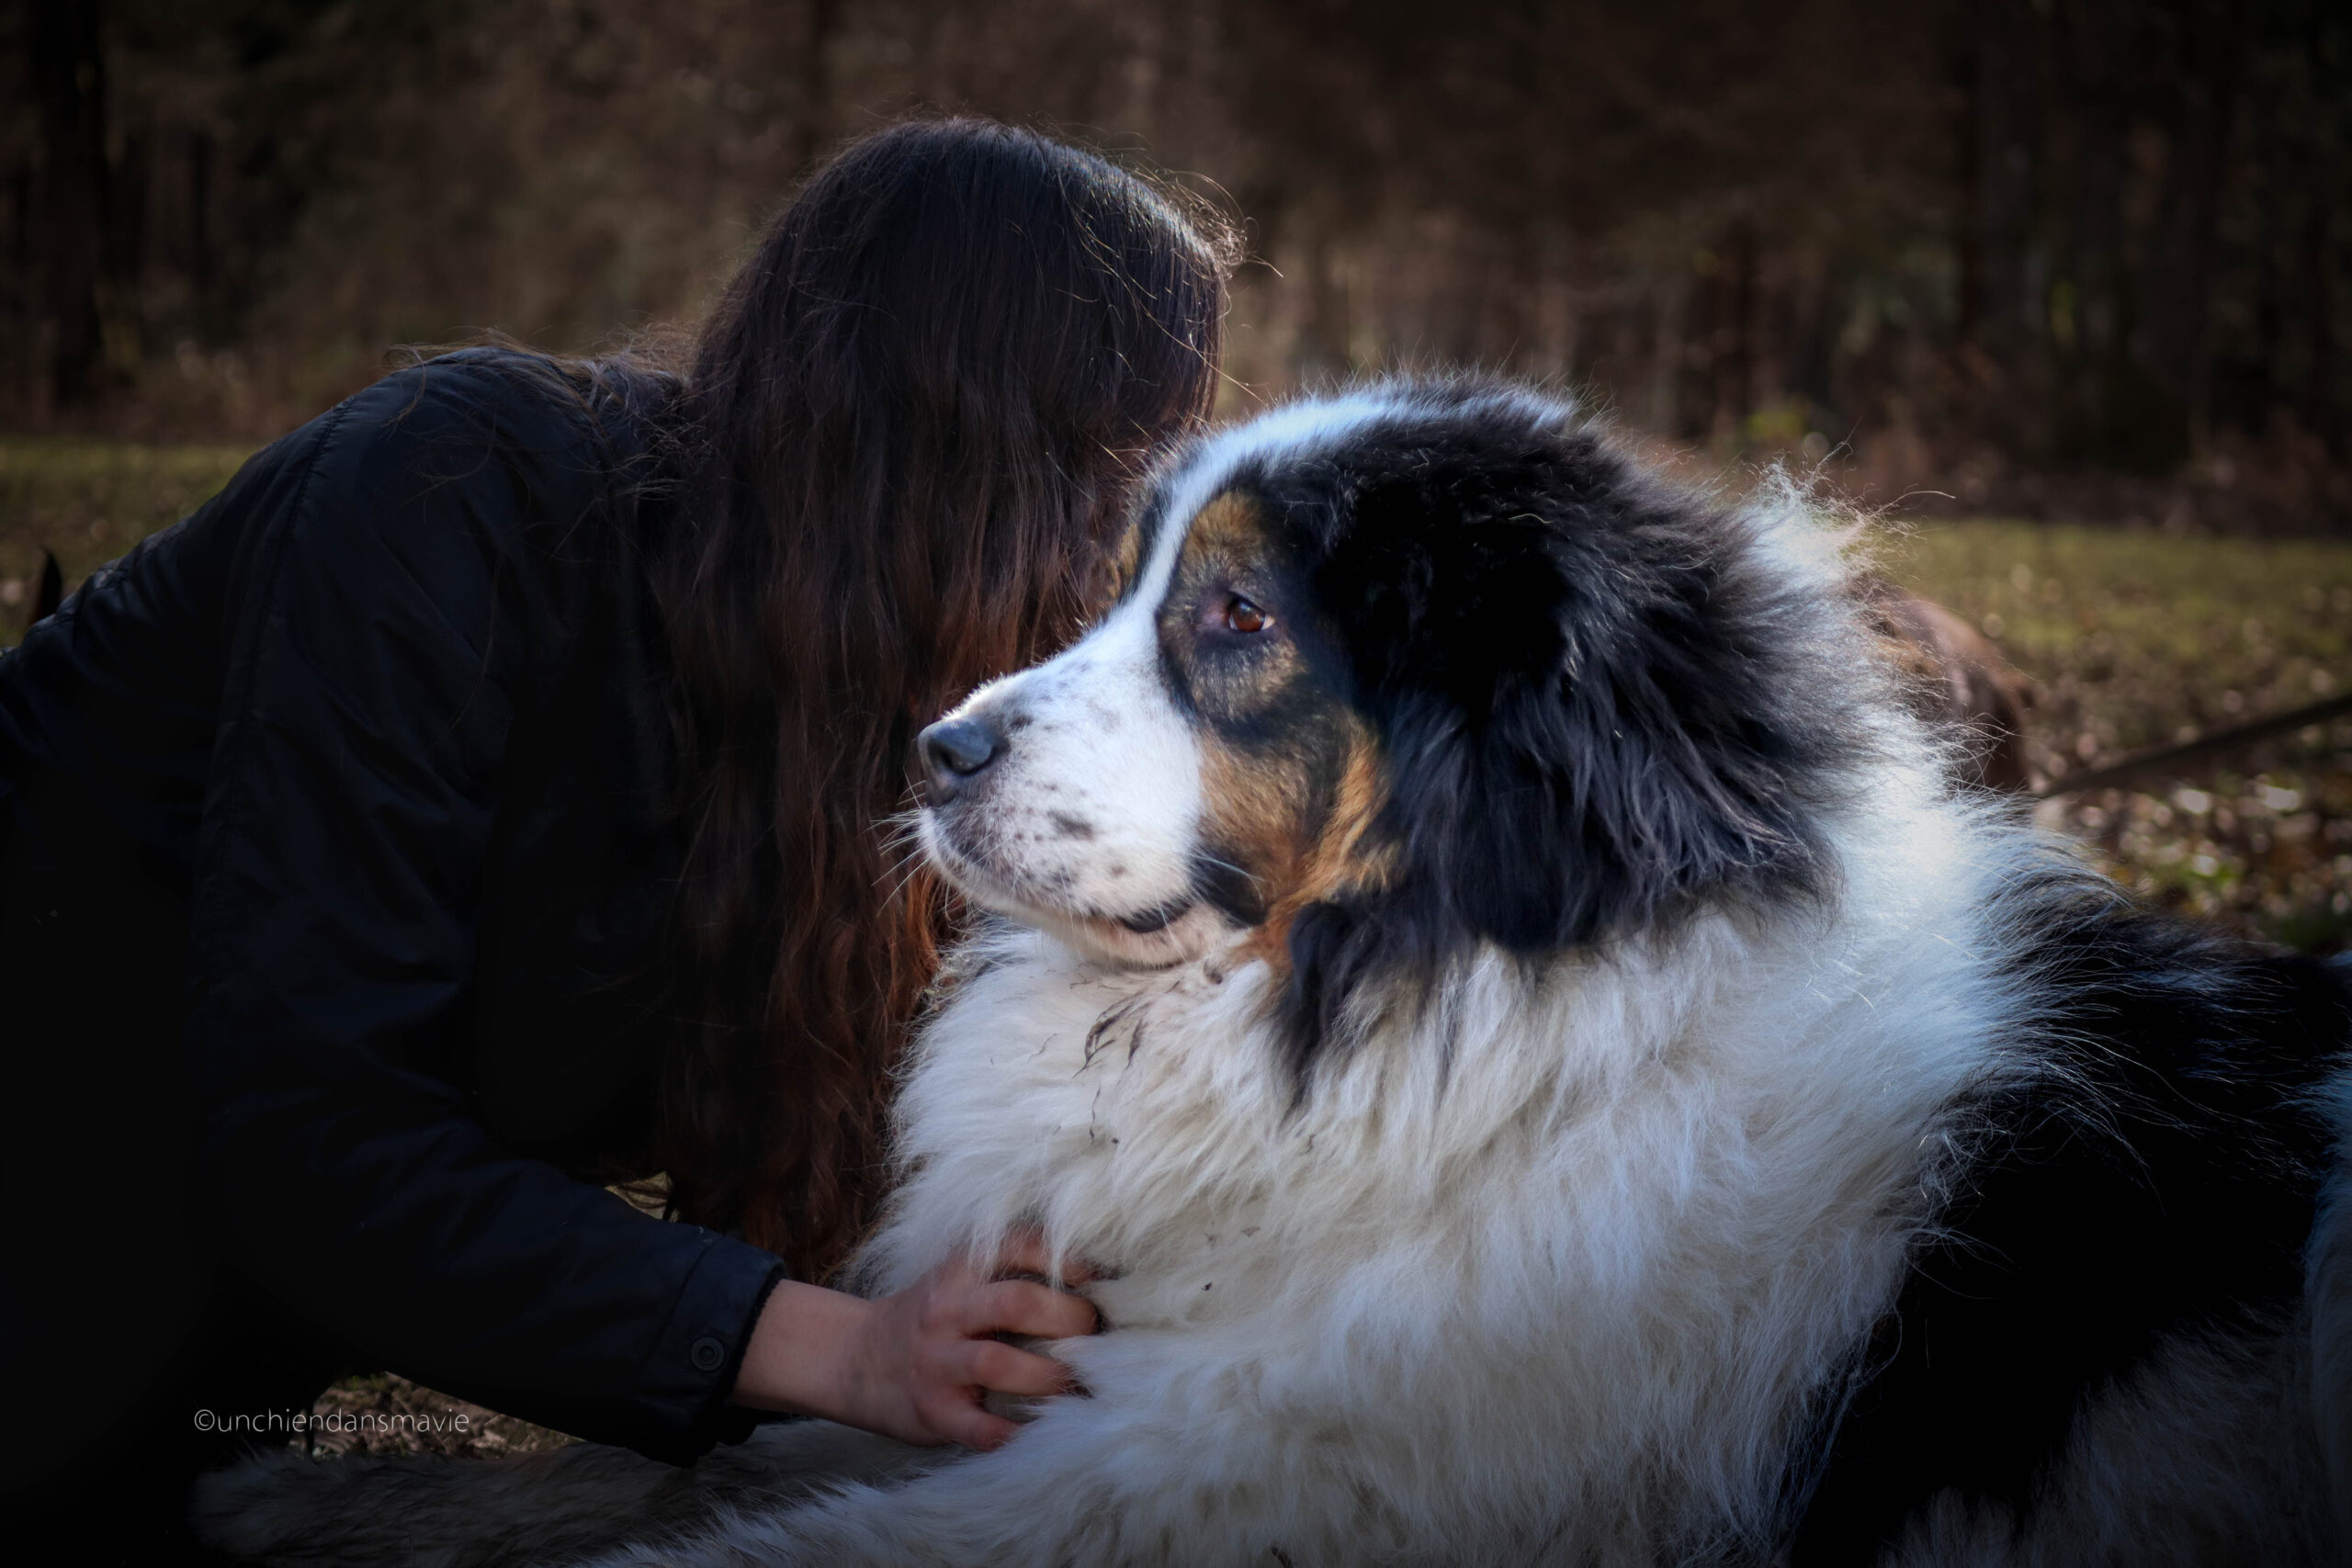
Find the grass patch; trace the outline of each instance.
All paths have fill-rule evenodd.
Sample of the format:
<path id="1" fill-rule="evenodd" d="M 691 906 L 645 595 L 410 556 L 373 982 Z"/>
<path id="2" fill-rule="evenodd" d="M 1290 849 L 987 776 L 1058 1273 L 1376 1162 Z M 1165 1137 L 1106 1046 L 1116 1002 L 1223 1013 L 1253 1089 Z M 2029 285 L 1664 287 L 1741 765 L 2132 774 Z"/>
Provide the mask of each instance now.
<path id="1" fill-rule="evenodd" d="M 0 644 L 15 641 L 20 632 L 22 610 L 38 575 L 44 547 L 56 554 L 69 584 L 185 515 L 216 492 L 253 451 L 249 446 L 202 445 L 149 446 L 89 437 L 0 434 Z"/>
<path id="2" fill-rule="evenodd" d="M 1898 546 L 1888 564 L 1905 583 L 1977 623 L 2042 688 L 2031 748 L 2045 776 L 2331 695 L 2352 672 L 2352 546 L 2322 542 L 2202 538 L 2055 525 L 1976 522 L 1921 529 Z"/>
<path id="3" fill-rule="evenodd" d="M 1888 566 L 1906 585 L 1973 619 L 2040 688 L 2027 739 L 2028 759 L 2040 779 L 2062 783 L 2065 773 L 2330 696 L 2352 682 L 2352 546 L 2313 541 L 2248 541 L 2036 524 L 1975 522 L 1923 528 L 1888 550 Z M 2352 722 L 2340 721 L 2267 740 L 2165 782 L 2059 797 L 2043 806 L 2043 821 L 2079 839 L 2108 871 L 2143 897 L 2247 934 L 2316 952 L 2352 947 Z"/>

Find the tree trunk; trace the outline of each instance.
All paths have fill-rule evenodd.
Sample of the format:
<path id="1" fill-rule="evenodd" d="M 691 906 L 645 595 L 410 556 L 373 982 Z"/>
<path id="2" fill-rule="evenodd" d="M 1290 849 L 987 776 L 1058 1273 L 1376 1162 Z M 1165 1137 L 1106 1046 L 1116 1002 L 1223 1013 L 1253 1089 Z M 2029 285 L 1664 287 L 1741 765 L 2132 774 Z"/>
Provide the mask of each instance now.
<path id="1" fill-rule="evenodd" d="M 832 83 L 830 51 L 840 23 L 840 0 L 808 0 L 800 75 L 800 104 L 795 141 L 798 174 L 804 177 L 827 150 L 832 136 Z"/>
<path id="2" fill-rule="evenodd" d="M 2171 62 L 2177 74 L 2166 214 L 2151 275 L 2145 355 L 2150 371 L 2182 407 L 2188 444 L 2202 444 L 2210 422 L 2211 347 L 2209 334 L 2221 199 L 2235 116 L 2239 29 L 2227 6 L 2199 6 L 2185 40 L 2188 56 Z"/>
<path id="3" fill-rule="evenodd" d="M 2340 461 L 2345 455 L 2343 434 L 2335 395 L 2335 353 L 2333 299 L 2335 270 L 2328 230 L 2330 212 L 2325 205 L 2314 203 L 2306 223 L 2303 249 L 2311 319 L 2311 354 L 2302 401 L 2301 423 L 2323 439 L 2330 455 Z"/>
<path id="4" fill-rule="evenodd" d="M 40 119 L 42 153 L 38 237 L 40 320 L 47 348 L 49 390 L 58 405 L 85 399 L 97 386 L 103 367 L 102 297 L 107 256 L 104 100 L 105 80 L 99 0 L 33 0 L 28 54 Z"/>

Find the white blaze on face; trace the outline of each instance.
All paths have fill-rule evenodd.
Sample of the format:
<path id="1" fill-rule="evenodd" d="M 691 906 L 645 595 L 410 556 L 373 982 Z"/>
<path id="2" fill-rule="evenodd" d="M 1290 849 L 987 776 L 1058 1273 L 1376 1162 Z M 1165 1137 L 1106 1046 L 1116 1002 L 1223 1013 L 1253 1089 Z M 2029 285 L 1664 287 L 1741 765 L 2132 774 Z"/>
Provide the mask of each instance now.
<path id="1" fill-rule="evenodd" d="M 1193 871 L 1202 802 L 1201 753 L 1192 726 L 1177 706 L 1161 674 L 1157 618 L 1184 529 L 1166 527 L 1135 593 L 1084 639 L 1046 663 L 981 687 L 947 716 L 977 720 L 1002 738 L 998 755 L 968 790 L 922 813 L 923 848 L 956 885 L 985 908 L 1061 936 L 1093 956 L 1127 964 L 1169 964 L 1195 953 L 1216 928 L 1216 916 L 1195 905 Z"/>
<path id="2" fill-rule="evenodd" d="M 1198 897 L 1195 885 L 1204 807 L 1203 751 L 1190 716 L 1178 706 L 1161 667 L 1159 619 L 1192 525 L 1246 461 L 1296 454 L 1338 439 L 1398 407 L 1394 398 L 1376 392 L 1282 408 L 1209 440 L 1162 482 L 1164 520 L 1130 596 L 1085 638 L 1050 661 L 978 689 L 946 717 L 983 723 L 999 739 L 995 757 L 946 801 L 927 805 L 921 817 L 923 849 L 951 880 L 984 908 L 1056 934 L 1089 956 L 1123 964 L 1167 964 L 1199 954 L 1228 924 Z"/>

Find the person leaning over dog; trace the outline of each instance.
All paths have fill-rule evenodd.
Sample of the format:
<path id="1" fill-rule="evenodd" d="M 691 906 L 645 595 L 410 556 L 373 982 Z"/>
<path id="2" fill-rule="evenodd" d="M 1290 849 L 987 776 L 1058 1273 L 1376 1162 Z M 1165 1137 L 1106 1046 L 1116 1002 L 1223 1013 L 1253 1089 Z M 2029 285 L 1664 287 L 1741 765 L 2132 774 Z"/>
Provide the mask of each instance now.
<path id="1" fill-rule="evenodd" d="M 936 883 L 888 854 L 915 731 L 975 682 L 1026 664 L 1074 631 L 1124 489 L 1157 447 L 1207 415 L 1233 239 L 1101 158 L 1020 130 L 954 118 L 886 129 L 832 160 L 768 231 L 674 376 L 641 356 L 583 363 L 481 346 L 405 367 L 266 449 L 193 516 L 99 572 L 0 664 L 0 1000 L 6 1008 L 14 1256 L 5 1291 L 16 1512 L 106 1507 L 76 1530 L 175 1529 L 187 1474 L 345 1371 L 385 1368 L 518 1416 L 678 1462 L 748 1432 L 754 1409 L 812 1413 L 913 1441 L 993 1446 L 1013 1429 L 978 1405 L 978 1392 L 1052 1393 L 1063 1370 L 987 1336 L 1083 1333 L 1092 1311 L 1074 1296 L 959 1268 L 871 1303 L 817 1286 L 873 1217 L 888 1075 L 945 934 Z M 603 1185 L 660 1170 L 678 1224 L 640 1214 Z"/>

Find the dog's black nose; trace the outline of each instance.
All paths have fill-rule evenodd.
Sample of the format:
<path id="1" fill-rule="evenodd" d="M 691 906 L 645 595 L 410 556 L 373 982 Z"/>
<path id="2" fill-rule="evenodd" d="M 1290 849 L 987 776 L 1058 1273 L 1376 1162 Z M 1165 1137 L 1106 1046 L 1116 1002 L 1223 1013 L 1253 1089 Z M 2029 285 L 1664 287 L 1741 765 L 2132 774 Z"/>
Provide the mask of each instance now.
<path id="1" fill-rule="evenodd" d="M 918 746 L 928 774 L 929 798 L 935 804 L 950 800 L 1002 751 L 1001 737 L 992 727 L 974 717 L 946 719 L 927 728 L 918 736 Z"/>

